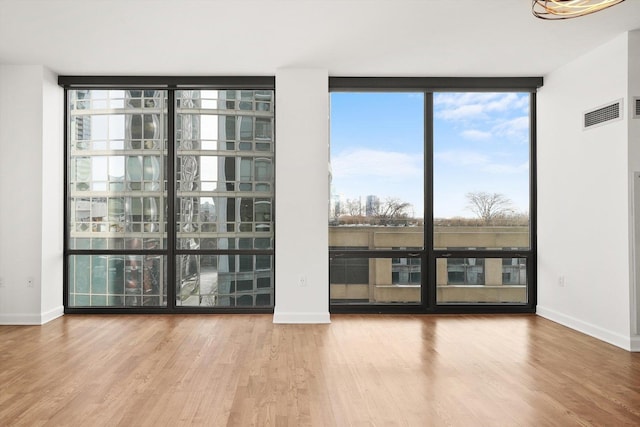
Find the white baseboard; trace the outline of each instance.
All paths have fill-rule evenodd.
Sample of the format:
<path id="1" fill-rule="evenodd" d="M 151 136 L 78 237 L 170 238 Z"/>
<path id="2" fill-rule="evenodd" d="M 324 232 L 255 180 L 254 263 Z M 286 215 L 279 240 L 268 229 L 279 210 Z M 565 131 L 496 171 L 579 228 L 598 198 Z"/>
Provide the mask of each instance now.
<path id="1" fill-rule="evenodd" d="M 330 314 L 327 312 L 310 313 L 306 312 L 302 313 L 294 312 L 280 312 L 276 309 L 274 310 L 273 323 L 280 324 L 326 324 L 331 323 L 330 318 Z"/>
<path id="2" fill-rule="evenodd" d="M 64 309 L 62 305 L 46 312 L 39 314 L 13 313 L 11 314 L 0 314 L 0 325 L 42 325 L 63 315 L 64 313 Z"/>
<path id="3" fill-rule="evenodd" d="M 538 305 L 536 308 L 536 314 L 542 317 L 568 327 L 575 330 L 628 351 L 639 351 L 632 349 L 632 340 L 630 336 L 625 336 L 578 319 L 558 312 L 554 310 L 545 308 Z M 636 346 L 640 344 L 640 339 L 636 342 Z"/>
<path id="4" fill-rule="evenodd" d="M 635 352 L 640 352 L 640 335 L 635 335 L 631 337 L 631 346 L 630 351 Z"/>
<path id="5" fill-rule="evenodd" d="M 64 308 L 63 306 L 59 306 L 55 308 L 41 314 L 41 324 L 44 324 L 64 315 Z"/>
<path id="6" fill-rule="evenodd" d="M 0 314 L 0 325 L 41 325 L 41 318 L 40 314 L 13 313 L 14 314 Z"/>

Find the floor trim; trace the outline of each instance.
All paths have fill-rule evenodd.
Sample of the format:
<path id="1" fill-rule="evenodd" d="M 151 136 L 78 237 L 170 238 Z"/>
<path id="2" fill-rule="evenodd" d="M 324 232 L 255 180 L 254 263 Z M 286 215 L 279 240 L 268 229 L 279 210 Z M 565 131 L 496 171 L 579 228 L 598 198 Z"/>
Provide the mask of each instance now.
<path id="1" fill-rule="evenodd" d="M 274 312 L 273 323 L 282 324 L 326 324 L 331 323 L 330 318 L 330 314 L 321 312 L 316 313 L 300 312 L 280 312 L 276 309 Z"/>
<path id="2" fill-rule="evenodd" d="M 632 349 L 632 338 L 628 337 L 581 320 L 547 308 L 538 305 L 536 309 L 536 314 L 542 317 L 568 327 L 577 331 L 613 345 L 628 351 L 639 351 Z"/>
<path id="3" fill-rule="evenodd" d="M 4 314 L 0 314 L 0 325 L 42 325 L 62 316 L 64 313 L 64 306 L 60 306 L 40 314 L 22 313 Z"/>

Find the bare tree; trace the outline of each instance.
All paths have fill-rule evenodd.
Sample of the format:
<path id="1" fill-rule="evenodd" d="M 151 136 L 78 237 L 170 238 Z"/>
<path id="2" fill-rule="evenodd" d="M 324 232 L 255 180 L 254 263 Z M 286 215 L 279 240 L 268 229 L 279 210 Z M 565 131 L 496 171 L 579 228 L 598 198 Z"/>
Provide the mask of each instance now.
<path id="1" fill-rule="evenodd" d="M 363 216 L 363 211 L 361 203 L 359 199 L 347 199 L 344 205 L 344 213 L 352 217 Z"/>
<path id="2" fill-rule="evenodd" d="M 383 202 L 375 203 L 372 207 L 372 214 L 373 222 L 378 225 L 388 225 L 399 222 L 397 220 L 405 220 L 410 217 L 409 212 L 411 208 L 411 204 L 407 202 L 403 202 L 397 198 L 387 197 Z"/>
<path id="3" fill-rule="evenodd" d="M 501 193 L 475 192 L 466 193 L 466 197 L 469 203 L 467 208 L 473 212 L 486 224 L 491 224 L 494 220 L 507 217 L 513 214 L 512 201 Z"/>

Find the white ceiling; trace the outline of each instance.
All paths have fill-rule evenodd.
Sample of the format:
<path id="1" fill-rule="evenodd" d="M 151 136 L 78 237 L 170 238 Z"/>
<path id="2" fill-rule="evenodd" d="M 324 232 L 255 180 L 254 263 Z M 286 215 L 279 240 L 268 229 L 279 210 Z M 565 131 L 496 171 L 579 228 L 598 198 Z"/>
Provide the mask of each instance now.
<path id="1" fill-rule="evenodd" d="M 42 64 L 62 75 L 273 75 L 279 67 L 317 67 L 328 69 L 330 75 L 355 76 L 541 76 L 626 31 L 640 28 L 640 0 L 628 0 L 612 8 L 586 17 L 562 21 L 542 21 L 531 16 L 531 0 L 161 0 L 0 0 L 0 64 Z"/>

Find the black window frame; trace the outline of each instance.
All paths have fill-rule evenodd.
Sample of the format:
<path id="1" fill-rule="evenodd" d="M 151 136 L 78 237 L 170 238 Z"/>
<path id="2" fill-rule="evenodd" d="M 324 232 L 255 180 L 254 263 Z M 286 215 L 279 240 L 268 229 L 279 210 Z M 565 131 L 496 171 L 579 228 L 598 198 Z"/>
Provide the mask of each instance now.
<path id="1" fill-rule="evenodd" d="M 188 77 L 166 76 L 58 76 L 58 83 L 64 90 L 64 196 L 63 257 L 64 261 L 63 276 L 63 305 L 65 314 L 161 314 L 236 313 L 274 313 L 274 305 L 264 306 L 257 305 L 243 307 L 239 306 L 228 307 L 220 306 L 181 306 L 176 304 L 176 256 L 190 251 L 177 248 L 176 234 L 177 214 L 176 206 L 177 192 L 175 186 L 177 181 L 176 170 L 176 110 L 175 93 L 180 90 L 188 89 L 197 90 L 271 90 L 275 94 L 275 76 L 192 76 Z M 69 118 L 68 91 L 77 89 L 96 90 L 160 90 L 167 91 L 167 212 L 167 244 L 165 248 L 149 250 L 118 249 L 104 250 L 82 249 L 69 249 L 69 217 L 70 213 L 69 190 Z M 104 255 L 161 255 L 166 257 L 167 306 L 155 306 L 123 307 L 117 306 L 69 307 L 69 258 L 75 255 Z M 268 249 L 232 249 L 228 250 L 206 249 L 197 249 L 197 255 L 267 255 L 273 257 L 271 272 L 275 278 L 275 207 L 276 203 L 275 172 L 276 153 L 274 140 L 272 160 L 273 202 L 271 208 L 273 239 L 272 247 Z M 275 279 L 271 298 L 275 301 Z M 275 109 L 274 111 L 274 134 L 275 132 Z"/>
<path id="2" fill-rule="evenodd" d="M 329 92 L 365 92 L 370 93 L 411 92 L 424 93 L 424 200 L 425 204 L 424 231 L 424 247 L 420 250 L 403 250 L 385 251 L 367 250 L 353 251 L 346 249 L 329 248 L 329 260 L 354 257 L 363 258 L 421 258 L 422 266 L 421 302 L 401 304 L 363 303 L 329 304 L 330 313 L 375 313 L 444 314 L 526 313 L 535 313 L 537 302 L 537 237 L 536 135 L 536 92 L 543 84 L 543 77 L 337 77 L 329 77 Z M 434 250 L 433 188 L 434 170 L 434 111 L 433 94 L 445 92 L 524 92 L 530 94 L 529 117 L 529 203 L 530 210 L 529 235 L 530 244 L 528 249 L 506 250 L 460 249 Z M 456 303 L 438 304 L 436 300 L 436 261 L 441 258 L 524 258 L 527 264 L 527 303 Z"/>

